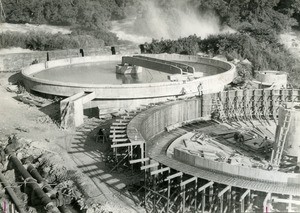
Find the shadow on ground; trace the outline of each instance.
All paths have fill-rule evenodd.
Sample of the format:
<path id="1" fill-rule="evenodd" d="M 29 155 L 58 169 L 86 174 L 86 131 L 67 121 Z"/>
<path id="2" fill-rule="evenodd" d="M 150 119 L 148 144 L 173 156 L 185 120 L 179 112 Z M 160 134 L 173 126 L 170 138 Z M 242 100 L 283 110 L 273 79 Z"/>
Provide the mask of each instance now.
<path id="1" fill-rule="evenodd" d="M 123 168 L 122 170 L 118 169 L 114 169 L 114 165 L 110 165 L 107 163 L 107 159 L 111 152 L 110 146 L 110 142 L 101 138 L 97 138 L 97 134 L 99 130 L 104 128 L 106 129 L 107 137 L 109 136 L 109 129 L 111 122 L 105 122 L 98 119 L 89 119 L 79 128 L 77 128 L 76 133 L 70 145 L 68 152 L 71 157 L 77 165 L 77 167 L 91 179 L 107 200 L 111 200 L 111 196 L 117 199 L 122 200 L 123 204 L 132 208 L 132 204 L 138 205 L 138 201 L 129 193 L 124 190 L 126 186 L 139 181 L 140 177 L 128 168 L 127 170 Z"/>

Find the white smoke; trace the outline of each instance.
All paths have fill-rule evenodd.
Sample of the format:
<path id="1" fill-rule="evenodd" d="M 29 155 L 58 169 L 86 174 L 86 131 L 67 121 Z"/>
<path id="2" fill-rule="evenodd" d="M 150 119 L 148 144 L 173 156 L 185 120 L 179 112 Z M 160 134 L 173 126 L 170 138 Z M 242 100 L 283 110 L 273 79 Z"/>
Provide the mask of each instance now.
<path id="1" fill-rule="evenodd" d="M 217 16 L 208 11 L 206 13 L 200 14 L 197 5 L 188 4 L 186 0 L 144 0 L 142 3 L 142 12 L 136 16 L 134 20 L 126 23 L 126 27 L 123 23 L 117 22 L 113 23 L 113 31 L 118 35 L 120 39 L 132 41 L 136 43 L 149 42 L 152 38 L 159 39 L 177 39 L 181 37 L 185 37 L 196 34 L 202 38 L 205 38 L 209 35 L 213 35 L 231 31 L 229 30 L 222 30 Z"/>

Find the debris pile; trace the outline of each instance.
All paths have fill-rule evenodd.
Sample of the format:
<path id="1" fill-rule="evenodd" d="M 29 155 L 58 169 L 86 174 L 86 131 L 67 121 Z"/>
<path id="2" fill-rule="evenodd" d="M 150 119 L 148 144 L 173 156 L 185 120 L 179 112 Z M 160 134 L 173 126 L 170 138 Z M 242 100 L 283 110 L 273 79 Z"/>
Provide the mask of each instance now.
<path id="1" fill-rule="evenodd" d="M 45 212 L 45 207 L 41 205 L 44 199 L 40 199 L 39 196 L 43 193 L 47 196 L 55 208 L 74 208 L 71 206 L 76 206 L 80 211 L 94 212 L 105 212 L 101 207 L 89 201 L 88 201 L 85 195 L 86 194 L 85 181 L 81 174 L 75 170 L 71 170 L 66 167 L 63 159 L 59 154 L 39 148 L 34 145 L 33 141 L 22 138 L 18 138 L 17 135 L 10 135 L 7 141 L 2 141 L 1 146 L 1 156 L 0 168 L 4 177 L 12 190 L 16 195 L 17 199 L 23 204 L 24 211 L 33 212 Z M 5 195 L 5 189 L 1 185 L 0 190 L 1 198 L 3 202 L 7 202 L 7 206 L 14 206 L 15 200 L 11 199 L 11 195 L 9 196 Z M 34 187 L 40 187 L 41 193 L 37 193 L 37 188 Z M 29 176 L 25 179 L 23 173 Z M 102 209 L 101 211 L 97 209 Z"/>

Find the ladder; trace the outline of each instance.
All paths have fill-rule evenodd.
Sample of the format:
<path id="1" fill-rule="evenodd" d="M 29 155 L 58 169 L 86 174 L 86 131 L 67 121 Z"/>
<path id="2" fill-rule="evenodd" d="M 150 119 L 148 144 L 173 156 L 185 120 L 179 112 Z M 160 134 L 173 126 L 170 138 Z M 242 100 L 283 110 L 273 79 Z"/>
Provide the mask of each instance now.
<path id="1" fill-rule="evenodd" d="M 287 111 L 285 116 L 283 125 L 280 130 L 280 133 L 278 139 L 278 146 L 276 151 L 275 156 L 273 160 L 273 163 L 278 166 L 280 163 L 282 156 L 286 140 L 286 136 L 287 136 L 291 121 L 291 112 L 289 111 Z"/>
<path id="2" fill-rule="evenodd" d="M 228 121 L 224 111 L 224 108 L 222 102 L 219 97 L 216 97 L 216 102 L 217 108 L 220 114 L 219 118 L 220 118 L 223 123 L 228 123 Z"/>

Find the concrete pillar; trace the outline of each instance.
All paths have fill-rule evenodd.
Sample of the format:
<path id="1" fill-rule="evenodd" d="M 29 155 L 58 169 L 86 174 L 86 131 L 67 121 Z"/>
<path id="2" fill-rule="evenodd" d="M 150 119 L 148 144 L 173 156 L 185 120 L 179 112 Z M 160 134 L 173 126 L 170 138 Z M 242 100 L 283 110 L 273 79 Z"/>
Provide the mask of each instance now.
<path id="1" fill-rule="evenodd" d="M 210 205 L 212 205 L 213 197 L 213 189 L 214 191 L 213 186 L 212 184 L 209 188 L 209 201 Z"/>
<path id="2" fill-rule="evenodd" d="M 292 203 L 290 202 L 288 204 L 287 210 L 288 212 L 292 212 Z M 289 198 L 289 200 L 292 201 L 292 197 L 294 196 L 290 195 Z"/>
<path id="3" fill-rule="evenodd" d="M 80 53 L 83 58 L 84 56 L 84 50 L 82 49 L 80 49 Z"/>
<path id="4" fill-rule="evenodd" d="M 232 190 L 232 196 L 231 209 L 232 213 L 236 213 L 236 197 L 237 195 L 235 190 Z"/>
<path id="5" fill-rule="evenodd" d="M 111 51 L 112 55 L 116 55 L 116 49 L 113 45 L 111 48 Z"/>
<path id="6" fill-rule="evenodd" d="M 241 212 L 245 212 L 245 199 L 248 195 L 247 203 L 247 206 L 246 207 L 250 205 L 250 194 L 251 192 L 249 188 L 248 190 L 247 190 L 241 195 L 240 200 L 239 199 L 241 205 L 240 208 Z"/>
<path id="7" fill-rule="evenodd" d="M 202 192 L 202 199 L 201 212 L 204 213 L 205 209 L 206 198 L 205 191 L 206 193 L 206 189 L 205 188 Z"/>
<path id="8" fill-rule="evenodd" d="M 145 46 L 143 44 L 139 45 L 139 46 L 141 53 L 141 54 L 145 53 Z"/>
<path id="9" fill-rule="evenodd" d="M 223 213 L 223 196 L 222 194 L 219 198 L 220 202 L 220 213 Z"/>

